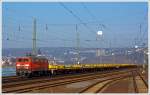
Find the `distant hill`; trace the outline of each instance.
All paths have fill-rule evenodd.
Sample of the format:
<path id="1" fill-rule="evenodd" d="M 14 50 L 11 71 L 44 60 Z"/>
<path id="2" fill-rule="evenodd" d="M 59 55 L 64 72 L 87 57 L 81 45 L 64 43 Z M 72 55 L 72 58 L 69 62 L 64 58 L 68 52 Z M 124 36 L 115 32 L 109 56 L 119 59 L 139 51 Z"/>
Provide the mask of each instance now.
<path id="1" fill-rule="evenodd" d="M 101 58 L 97 56 L 96 57 L 96 52 L 97 48 L 80 48 L 80 59 L 82 63 L 126 63 L 131 62 L 129 63 L 134 63 L 136 59 L 136 63 L 140 64 L 143 63 L 144 57 L 143 53 L 142 52 L 140 53 L 136 52 L 131 48 L 112 48 L 114 49 L 106 48 L 102 48 L 109 53 L 102 55 L 101 54 Z M 74 47 L 41 47 L 43 48 L 38 48 L 37 51 L 41 52 L 39 53 L 53 59 L 57 60 L 58 64 L 60 62 L 62 62 L 62 64 L 66 64 L 75 63 L 77 62 L 77 49 Z M 32 51 L 32 49 L 30 48 L 10 48 L 8 49 L 2 49 L 2 56 L 5 57 L 13 57 L 24 56 L 28 53 L 31 53 Z M 133 52 L 128 52 L 132 54 L 127 54 L 128 51 L 132 51 Z M 112 54 L 112 51 L 114 55 L 110 55 Z"/>

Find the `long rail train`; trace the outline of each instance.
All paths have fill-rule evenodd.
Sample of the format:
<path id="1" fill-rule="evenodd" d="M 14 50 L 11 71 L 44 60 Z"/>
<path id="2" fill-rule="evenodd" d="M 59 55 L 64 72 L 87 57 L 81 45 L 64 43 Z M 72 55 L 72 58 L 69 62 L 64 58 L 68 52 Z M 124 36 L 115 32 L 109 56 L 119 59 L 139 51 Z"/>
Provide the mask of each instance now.
<path id="1" fill-rule="evenodd" d="M 16 74 L 17 76 L 21 76 L 30 77 L 36 75 L 45 75 L 62 74 L 70 73 L 87 72 L 91 72 L 104 70 L 108 69 L 112 69 L 129 68 L 136 67 L 136 65 L 134 64 L 79 64 L 65 65 L 61 65 L 55 64 L 55 65 L 48 62 L 48 59 L 44 58 L 46 57 L 36 56 L 28 56 L 24 57 L 20 57 L 16 59 Z"/>

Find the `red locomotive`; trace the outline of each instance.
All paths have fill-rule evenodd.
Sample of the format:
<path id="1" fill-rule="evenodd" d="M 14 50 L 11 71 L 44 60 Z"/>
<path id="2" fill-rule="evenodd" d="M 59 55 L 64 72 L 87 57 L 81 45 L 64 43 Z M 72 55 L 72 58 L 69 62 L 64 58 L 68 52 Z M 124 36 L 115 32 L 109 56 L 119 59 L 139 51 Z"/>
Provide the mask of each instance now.
<path id="1" fill-rule="evenodd" d="M 19 76 L 26 76 L 39 75 L 43 75 L 48 74 L 48 60 L 46 58 L 39 56 L 29 56 L 25 57 L 21 57 L 16 59 L 16 74 Z"/>

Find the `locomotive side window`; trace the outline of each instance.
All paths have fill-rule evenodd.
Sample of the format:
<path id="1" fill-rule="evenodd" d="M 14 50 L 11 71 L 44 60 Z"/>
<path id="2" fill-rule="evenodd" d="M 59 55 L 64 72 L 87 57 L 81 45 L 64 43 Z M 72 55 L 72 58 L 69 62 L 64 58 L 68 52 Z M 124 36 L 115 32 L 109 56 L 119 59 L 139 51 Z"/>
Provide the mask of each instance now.
<path id="1" fill-rule="evenodd" d="M 39 59 L 40 63 L 45 63 L 45 60 L 43 59 Z"/>
<path id="2" fill-rule="evenodd" d="M 45 59 L 43 59 L 42 62 L 45 63 Z"/>
<path id="3" fill-rule="evenodd" d="M 42 58 L 33 58 L 32 61 L 34 63 L 47 63 L 47 60 Z"/>
<path id="4" fill-rule="evenodd" d="M 47 63 L 47 60 L 45 60 L 45 63 Z"/>
<path id="5" fill-rule="evenodd" d="M 39 59 L 34 60 L 37 62 L 39 62 Z"/>
<path id="6" fill-rule="evenodd" d="M 42 59 L 39 59 L 40 63 L 42 63 Z"/>
<path id="7" fill-rule="evenodd" d="M 34 57 L 33 62 L 37 63 L 41 61 L 39 60 L 41 59 L 35 58 Z"/>
<path id="8" fill-rule="evenodd" d="M 46 63 L 46 60 L 43 61 Z"/>
<path id="9" fill-rule="evenodd" d="M 40 59 L 40 62 L 43 63 L 43 59 Z"/>
<path id="10" fill-rule="evenodd" d="M 35 63 L 36 61 L 35 57 L 34 59 L 33 57 L 32 62 Z"/>

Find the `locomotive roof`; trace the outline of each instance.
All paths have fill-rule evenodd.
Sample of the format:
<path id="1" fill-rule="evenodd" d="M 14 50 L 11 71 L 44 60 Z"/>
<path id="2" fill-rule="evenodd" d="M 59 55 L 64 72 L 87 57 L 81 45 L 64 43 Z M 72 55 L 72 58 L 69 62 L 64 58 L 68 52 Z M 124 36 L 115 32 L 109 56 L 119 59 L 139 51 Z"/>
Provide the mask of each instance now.
<path id="1" fill-rule="evenodd" d="M 17 57 L 20 58 L 35 58 L 44 59 L 48 59 L 44 56 L 25 56 L 23 57 Z"/>

